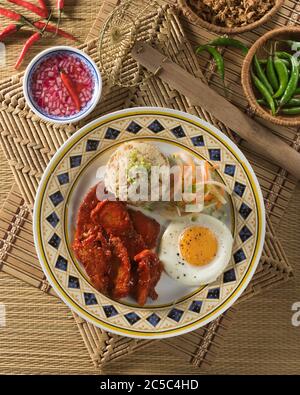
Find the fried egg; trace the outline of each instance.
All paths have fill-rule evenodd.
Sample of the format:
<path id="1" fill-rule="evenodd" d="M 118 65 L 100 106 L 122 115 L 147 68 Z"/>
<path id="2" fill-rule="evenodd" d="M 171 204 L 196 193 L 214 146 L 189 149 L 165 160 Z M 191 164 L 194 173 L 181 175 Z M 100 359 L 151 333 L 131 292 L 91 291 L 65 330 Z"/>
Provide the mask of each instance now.
<path id="1" fill-rule="evenodd" d="M 172 221 L 167 227 L 162 237 L 159 249 L 159 257 L 164 266 L 166 273 L 172 278 L 186 285 L 193 286 L 210 283 L 217 279 L 229 263 L 232 253 L 233 238 L 230 231 L 224 223 L 214 217 L 204 214 L 200 214 L 195 218 L 189 218 L 182 221 Z"/>

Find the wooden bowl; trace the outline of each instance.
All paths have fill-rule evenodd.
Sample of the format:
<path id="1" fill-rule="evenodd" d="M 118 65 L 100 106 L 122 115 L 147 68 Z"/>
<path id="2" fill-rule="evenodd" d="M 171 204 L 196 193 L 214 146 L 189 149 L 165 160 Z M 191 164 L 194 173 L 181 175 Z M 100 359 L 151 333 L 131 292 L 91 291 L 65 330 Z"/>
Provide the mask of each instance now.
<path id="1" fill-rule="evenodd" d="M 252 30 L 266 23 L 280 8 L 283 4 L 285 0 L 276 0 L 275 5 L 260 19 L 254 22 L 244 26 L 238 27 L 234 27 L 232 28 L 219 26 L 208 22 L 203 19 L 191 8 L 186 0 L 178 0 L 178 4 L 184 16 L 188 18 L 190 22 L 194 23 L 203 27 L 210 31 L 220 34 L 236 34 Z"/>
<path id="2" fill-rule="evenodd" d="M 257 98 L 260 96 L 253 85 L 251 75 L 251 67 L 254 55 L 257 54 L 259 59 L 260 56 L 266 58 L 267 56 L 266 52 L 261 49 L 266 46 L 268 41 L 280 39 L 291 39 L 296 41 L 300 41 L 300 27 L 296 27 L 283 27 L 270 31 L 257 40 L 251 47 L 244 60 L 241 73 L 241 80 L 244 93 L 254 114 L 258 115 L 267 120 L 273 123 L 284 126 L 300 126 L 300 115 L 289 116 L 283 115 L 279 115 L 273 116 L 269 110 L 261 106 L 257 102 Z"/>

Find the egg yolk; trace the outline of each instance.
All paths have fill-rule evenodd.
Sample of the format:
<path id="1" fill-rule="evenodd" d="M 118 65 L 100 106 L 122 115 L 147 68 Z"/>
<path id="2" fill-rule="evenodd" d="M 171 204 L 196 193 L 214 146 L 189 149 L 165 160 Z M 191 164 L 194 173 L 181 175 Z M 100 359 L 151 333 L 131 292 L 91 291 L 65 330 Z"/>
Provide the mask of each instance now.
<path id="1" fill-rule="evenodd" d="M 207 264 L 215 257 L 217 250 L 218 245 L 217 240 L 215 236 L 211 230 L 205 227 L 196 226 L 185 229 L 181 236 L 180 241 L 180 251 L 182 256 L 189 264 L 197 266 L 202 266 Z"/>

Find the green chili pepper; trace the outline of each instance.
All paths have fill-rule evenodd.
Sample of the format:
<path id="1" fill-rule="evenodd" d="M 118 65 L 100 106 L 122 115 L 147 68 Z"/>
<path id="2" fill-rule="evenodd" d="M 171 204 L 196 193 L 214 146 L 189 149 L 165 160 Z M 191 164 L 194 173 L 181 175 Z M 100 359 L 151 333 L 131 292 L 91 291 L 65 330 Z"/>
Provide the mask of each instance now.
<path id="1" fill-rule="evenodd" d="M 268 58 L 267 64 L 266 67 L 266 73 L 267 77 L 273 88 L 275 92 L 277 91 L 279 87 L 279 83 L 277 77 L 274 66 L 273 57 L 270 55 Z"/>
<path id="2" fill-rule="evenodd" d="M 285 58 L 281 58 L 279 57 L 281 60 L 285 65 L 288 69 L 289 71 L 291 67 L 290 61 Z"/>
<path id="3" fill-rule="evenodd" d="M 261 94 L 267 103 L 270 108 L 271 109 L 272 115 L 275 115 L 276 110 L 275 107 L 275 103 L 269 91 L 259 78 L 252 72 L 253 73 L 251 73 L 254 84 L 257 89 Z"/>
<path id="4" fill-rule="evenodd" d="M 289 61 L 286 59 L 283 58 L 281 59 L 284 64 L 285 64 L 288 69 L 290 69 L 291 66 Z"/>
<path id="5" fill-rule="evenodd" d="M 210 53 L 213 57 L 217 67 L 217 70 L 223 82 L 224 82 L 225 75 L 225 71 L 224 60 L 222 56 L 218 50 L 212 46 L 208 45 L 201 45 L 203 46 L 199 46 L 196 50 L 196 54 L 197 52 L 198 54 L 204 51 L 206 51 Z"/>
<path id="6" fill-rule="evenodd" d="M 268 59 L 259 59 L 259 63 L 264 66 L 267 65 Z M 284 62 L 288 69 L 289 67 L 290 69 L 290 62 L 286 59 L 282 58 L 281 60 Z"/>
<path id="7" fill-rule="evenodd" d="M 279 111 L 282 113 L 286 115 L 296 115 L 300 114 L 300 107 L 293 107 L 289 108 L 283 108 Z"/>
<path id="8" fill-rule="evenodd" d="M 297 59 L 294 56 L 290 55 L 290 59 L 292 67 L 290 76 L 288 84 L 284 93 L 280 100 L 280 104 L 279 106 L 281 107 L 290 101 L 290 100 L 293 96 L 296 90 L 298 84 L 299 78 L 299 63 Z"/>
<path id="9" fill-rule="evenodd" d="M 291 54 L 287 53 L 289 52 L 281 51 L 276 51 L 275 53 L 275 57 L 276 56 L 282 59 L 288 59 L 286 60 L 290 61 Z"/>
<path id="10" fill-rule="evenodd" d="M 300 107 L 300 98 L 291 98 L 284 106 L 283 108 L 298 107 Z"/>
<path id="11" fill-rule="evenodd" d="M 246 55 L 249 49 L 248 48 L 245 44 L 238 40 L 230 38 L 224 37 L 220 37 L 208 43 L 208 45 L 215 47 L 222 46 L 229 47 L 233 47 L 241 50 L 244 55 Z"/>
<path id="12" fill-rule="evenodd" d="M 277 98 L 281 97 L 284 93 L 287 87 L 288 83 L 288 71 L 286 66 L 278 56 L 275 56 L 274 61 L 274 65 L 279 81 L 279 87 L 275 94 L 274 93 L 273 98 Z"/>
<path id="13" fill-rule="evenodd" d="M 274 94 L 274 90 L 273 90 L 272 86 L 268 80 L 260 64 L 256 55 L 254 55 L 254 67 L 256 74 L 259 79 L 263 84 L 272 96 Z"/>
<path id="14" fill-rule="evenodd" d="M 282 59 L 289 69 L 291 66 L 290 58 L 294 55 L 292 55 L 287 52 L 283 51 L 277 51 L 276 50 L 275 55 Z M 299 66 L 300 68 L 300 63 Z"/>

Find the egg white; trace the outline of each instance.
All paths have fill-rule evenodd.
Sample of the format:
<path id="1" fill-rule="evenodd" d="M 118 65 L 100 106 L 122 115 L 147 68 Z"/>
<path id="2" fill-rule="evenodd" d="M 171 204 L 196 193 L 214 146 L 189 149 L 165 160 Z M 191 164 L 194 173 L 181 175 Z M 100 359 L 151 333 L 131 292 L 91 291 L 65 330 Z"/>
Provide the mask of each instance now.
<path id="1" fill-rule="evenodd" d="M 206 284 L 213 282 L 220 276 L 228 264 L 230 260 L 232 253 L 233 238 L 230 231 L 224 223 L 217 219 L 209 215 L 203 214 L 199 214 L 195 219 L 188 218 L 182 221 L 173 221 L 169 224 L 162 237 L 159 249 L 159 257 L 167 274 L 172 278 L 185 285 L 194 286 Z M 201 266 L 192 265 L 184 260 L 181 254 L 179 245 L 181 236 L 184 230 L 194 226 L 199 226 L 207 228 L 213 233 L 217 240 L 217 251 L 215 256 L 208 264 Z"/>

